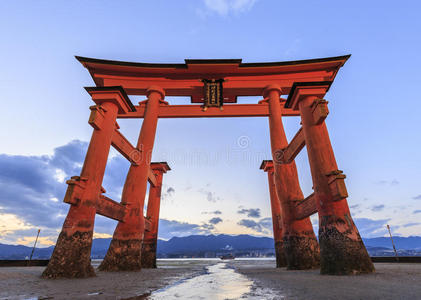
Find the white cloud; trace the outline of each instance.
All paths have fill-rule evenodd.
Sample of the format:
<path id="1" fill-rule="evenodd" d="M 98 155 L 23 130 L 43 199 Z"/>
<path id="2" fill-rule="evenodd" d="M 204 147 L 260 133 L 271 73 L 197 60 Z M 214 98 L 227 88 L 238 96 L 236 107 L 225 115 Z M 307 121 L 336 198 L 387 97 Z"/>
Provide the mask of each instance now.
<path id="1" fill-rule="evenodd" d="M 94 231 L 93 236 L 94 239 L 99 238 L 112 238 L 112 235 L 108 233 L 103 233 L 95 232 Z"/>
<path id="2" fill-rule="evenodd" d="M 58 182 L 63 183 L 64 183 L 67 176 L 67 174 L 61 169 L 56 169 L 55 172 L 54 177 Z"/>
<path id="3" fill-rule="evenodd" d="M 359 231 L 361 236 L 364 238 L 369 238 L 383 236 L 387 233 L 386 225 L 390 219 L 379 219 L 359 218 L 354 218 L 355 225 L 356 225 Z"/>
<path id="4" fill-rule="evenodd" d="M 23 220 L 17 216 L 13 214 L 4 213 L 0 213 L 0 236 L 3 237 L 17 230 L 23 230 L 33 228 L 29 225 Z M 0 239 L 1 243 L 2 239 Z"/>
<path id="5" fill-rule="evenodd" d="M 50 236 L 45 236 L 47 237 L 38 237 L 38 238 L 36 246 L 39 247 L 41 246 L 42 247 L 55 245 L 56 239 L 55 237 L 51 238 Z M 30 246 L 34 245 L 35 239 L 36 241 L 36 236 L 23 236 L 25 237 L 18 238 L 15 242 L 15 244 L 21 245 L 25 245 Z"/>
<path id="6" fill-rule="evenodd" d="M 244 227 L 254 230 L 256 232 L 262 233 L 268 235 L 272 234 L 272 218 L 270 217 L 265 217 L 267 218 L 263 218 L 256 222 L 256 221 L 249 219 L 244 219 L 240 220 L 237 224 Z"/>
<path id="7" fill-rule="evenodd" d="M 184 236 L 193 235 L 210 234 L 214 226 L 206 226 L 209 224 L 204 224 L 202 225 L 185 222 L 173 220 L 161 219 L 159 221 L 159 238 L 167 240 L 175 236 L 180 237 Z"/>
<path id="8" fill-rule="evenodd" d="M 240 13 L 250 10 L 257 1 L 258 0 L 204 0 L 204 3 L 207 10 L 220 15 L 225 16 L 231 13 L 237 14 Z"/>

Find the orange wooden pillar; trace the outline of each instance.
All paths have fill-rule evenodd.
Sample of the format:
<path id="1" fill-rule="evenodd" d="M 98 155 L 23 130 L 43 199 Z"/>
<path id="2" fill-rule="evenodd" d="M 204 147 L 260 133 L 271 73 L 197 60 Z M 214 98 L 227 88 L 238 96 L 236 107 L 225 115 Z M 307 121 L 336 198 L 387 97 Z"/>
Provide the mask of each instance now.
<path id="1" fill-rule="evenodd" d="M 151 163 L 151 167 L 155 176 L 156 180 L 156 186 L 150 186 L 148 202 L 147 213 L 146 217 L 150 223 L 150 230 L 145 230 L 143 243 L 141 260 L 142 262 L 142 268 L 156 268 L 156 255 L 158 234 L 159 214 L 160 208 L 161 196 L 163 173 L 166 173 L 170 168 L 166 162 L 159 162 L 155 163 Z"/>
<path id="2" fill-rule="evenodd" d="M 283 244 L 282 229 L 282 212 L 280 204 L 276 191 L 274 175 L 273 161 L 269 160 L 264 160 L 260 168 L 267 172 L 268 178 L 268 182 L 270 195 L 271 209 L 272 214 L 273 232 L 275 245 L 276 265 L 277 268 L 284 267 L 286 266 L 286 262 Z"/>
<path id="3" fill-rule="evenodd" d="M 321 274 L 344 274 L 369 273 L 374 271 L 374 267 L 350 214 L 347 202 L 347 193 L 344 181 L 345 175 L 338 169 L 326 125 L 324 120 L 328 113 L 327 102 L 321 99 L 325 94 L 329 86 L 323 83 L 307 83 L 300 86 L 299 84 L 294 87 L 292 105 L 299 108 L 301 116 L 303 129 L 311 171 L 316 198 L 317 208 L 319 216 L 319 240 L 321 252 Z"/>
<path id="4" fill-rule="evenodd" d="M 319 246 L 309 217 L 299 220 L 294 217 L 295 207 L 295 203 L 304 199 L 299 183 L 295 162 L 284 164 L 277 158 L 288 145 L 282 122 L 282 114 L 280 100 L 281 89 L 277 86 L 271 85 L 264 89 L 264 97 L 269 99 L 269 120 L 271 147 L 274 164 L 275 185 L 281 208 L 283 214 L 282 223 L 283 230 L 282 231 L 285 254 L 288 269 L 306 269 L 317 268 L 319 265 Z"/>
<path id="5" fill-rule="evenodd" d="M 142 242 L 144 234 L 145 222 L 143 214 L 144 203 L 147 187 L 150 164 L 154 142 L 158 118 L 160 103 L 165 96 L 164 90 L 158 87 L 152 86 L 147 91 L 148 100 L 146 102 L 146 109 L 140 133 L 138 140 L 137 147 L 141 154 L 139 158 L 138 165 L 131 165 L 123 188 L 121 203 L 126 206 L 126 214 L 123 221 L 118 223 L 113 236 L 110 246 L 104 259 L 99 268 L 101 271 L 108 271 L 141 270 L 141 252 Z"/>
<path id="6" fill-rule="evenodd" d="M 95 276 L 90 257 L 97 200 L 101 191 L 101 187 L 112 138 L 115 128 L 117 113 L 123 113 L 129 111 L 129 107 L 125 99 L 126 95 L 120 88 L 106 87 L 108 88 L 86 88 L 97 105 L 92 107 L 89 122 L 94 129 L 80 176 L 75 176 L 67 182 L 68 186 L 64 201 L 71 205 L 49 263 L 42 276 L 46 278 L 71 277 L 84 277 Z"/>

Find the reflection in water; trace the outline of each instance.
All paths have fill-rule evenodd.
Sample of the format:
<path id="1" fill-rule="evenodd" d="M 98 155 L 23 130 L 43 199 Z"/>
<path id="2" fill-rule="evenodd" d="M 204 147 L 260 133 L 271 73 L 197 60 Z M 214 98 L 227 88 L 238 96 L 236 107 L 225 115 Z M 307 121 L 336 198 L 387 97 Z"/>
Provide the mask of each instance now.
<path id="1" fill-rule="evenodd" d="M 218 264 L 207 267 L 208 272 L 209 273 L 192 278 L 170 287 L 153 292 L 147 299 L 231 299 L 237 299 L 250 292 L 253 282 L 248 279 L 244 276 L 236 272 L 230 268 L 226 268 L 226 263 L 218 263 Z"/>

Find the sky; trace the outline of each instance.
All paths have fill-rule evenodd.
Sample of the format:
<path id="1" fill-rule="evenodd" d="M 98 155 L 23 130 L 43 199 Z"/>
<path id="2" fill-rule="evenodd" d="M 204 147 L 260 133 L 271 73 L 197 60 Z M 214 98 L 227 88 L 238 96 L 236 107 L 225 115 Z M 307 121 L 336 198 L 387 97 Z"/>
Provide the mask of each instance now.
<path id="1" fill-rule="evenodd" d="M 351 58 L 339 72 L 326 98 L 329 102 L 330 113 L 326 121 L 339 167 L 347 175 L 348 201 L 354 219 L 363 237 L 386 236 L 386 223 L 391 226 L 393 234 L 402 236 L 421 235 L 420 135 L 421 37 L 420 1 L 383 1 L 247 0 L 59 1 L 0 1 L 0 89 L 1 95 L 0 142 L 0 243 L 33 244 L 37 229 L 41 229 L 40 246 L 54 245 L 69 207 L 62 201 L 66 188 L 65 182 L 70 176 L 79 175 L 92 131 L 88 124 L 89 106 L 93 103 L 83 87 L 94 85 L 90 75 L 76 59 L 75 55 L 104 59 L 139 62 L 183 63 L 184 59 L 241 58 L 245 62 L 268 62 L 318 58 L 351 54 Z M 225 118 L 221 119 L 159 119 L 153 161 L 167 161 L 172 170 L 164 175 L 159 236 L 164 239 L 193 234 L 251 234 L 259 236 L 272 236 L 272 228 L 267 176 L 259 167 L 262 160 L 271 158 L 268 123 L 267 118 Z M 109 196 L 117 202 L 130 164 L 117 153 L 111 150 L 103 185 Z M 296 159 L 303 195 L 310 195 L 312 184 L 305 148 Z M 142 120 L 119 120 L 121 131 L 132 143 L 136 143 Z M 110 237 L 117 223 L 97 215 L 95 227 L 95 237 Z M 299 117 L 283 118 L 287 135 L 290 140 L 299 128 Z M 188 104 L 188 98 L 166 97 L 170 104 Z M 239 103 L 255 103 L 261 99 L 254 97 L 239 98 Z M 135 104 L 146 97 L 130 97 Z M 317 233 L 317 215 L 311 219 Z"/>

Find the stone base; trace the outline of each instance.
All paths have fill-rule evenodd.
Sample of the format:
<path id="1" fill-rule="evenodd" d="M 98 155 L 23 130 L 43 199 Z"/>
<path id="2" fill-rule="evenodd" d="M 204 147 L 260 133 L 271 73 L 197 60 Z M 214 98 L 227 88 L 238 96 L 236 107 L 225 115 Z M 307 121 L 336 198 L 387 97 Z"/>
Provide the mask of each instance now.
<path id="1" fill-rule="evenodd" d="M 341 218 L 329 216 L 324 216 L 321 221 L 321 225 L 319 231 L 319 238 L 321 253 L 321 274 L 336 275 L 347 275 L 365 273 L 371 273 L 375 272 L 374 266 L 370 258 L 359 234 L 351 218 L 346 218 L 347 220 Z M 345 228 L 349 228 L 341 232 L 336 228 Z"/>
<path id="2" fill-rule="evenodd" d="M 283 244 L 286 261 L 288 270 L 299 270 L 312 269 L 319 268 L 320 264 L 320 255 L 319 246 L 317 241 L 315 237 L 309 237 L 307 234 L 302 236 L 287 236 L 283 238 Z"/>
<path id="3" fill-rule="evenodd" d="M 119 240 L 113 239 L 105 257 L 98 269 L 101 271 L 137 271 L 141 270 L 141 250 L 142 240 L 138 239 L 123 240 Z"/>
<path id="4" fill-rule="evenodd" d="M 145 244 L 144 242 L 142 249 L 142 255 L 141 260 L 142 264 L 142 268 L 157 268 L 156 261 L 156 244 Z"/>
<path id="5" fill-rule="evenodd" d="M 66 232 L 61 232 L 59 236 L 54 250 L 47 267 L 44 271 L 42 275 L 43 278 L 82 278 L 95 276 L 94 270 L 91 264 L 91 258 L 90 260 L 92 241 L 92 232 L 82 232 L 78 231 L 68 237 Z"/>
<path id="6" fill-rule="evenodd" d="M 287 265 L 285 256 L 285 252 L 283 246 L 283 242 L 281 241 L 277 241 L 279 242 L 275 242 L 275 248 L 276 262 L 276 266 L 277 268 L 286 267 Z"/>

